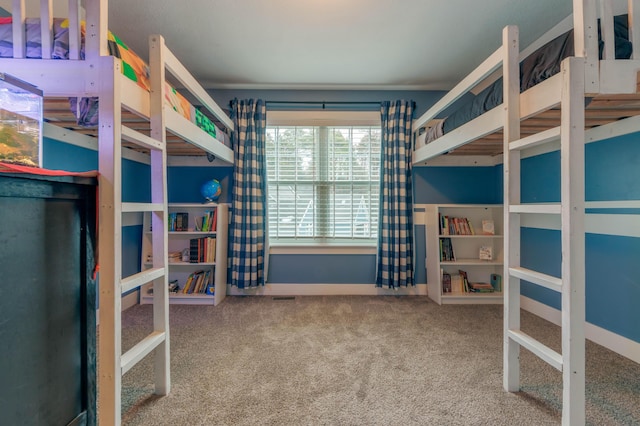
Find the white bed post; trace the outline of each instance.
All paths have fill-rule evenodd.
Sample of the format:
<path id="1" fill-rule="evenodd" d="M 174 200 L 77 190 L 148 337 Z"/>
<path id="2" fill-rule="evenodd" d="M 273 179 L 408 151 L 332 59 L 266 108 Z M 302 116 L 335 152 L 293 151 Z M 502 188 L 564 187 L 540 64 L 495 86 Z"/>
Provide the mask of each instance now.
<path id="1" fill-rule="evenodd" d="M 122 177 L 121 168 L 121 135 L 120 124 L 121 120 L 120 91 L 120 64 L 114 57 L 102 57 L 99 66 L 99 173 L 99 259 L 100 265 L 99 288 L 99 296 L 98 393 L 98 417 L 100 425 L 119 425 L 121 420 L 121 292 L 120 288 L 122 249 L 121 233 L 122 227 L 121 198 Z"/>
<path id="2" fill-rule="evenodd" d="M 599 54 L 596 6 L 596 0 L 573 0 L 574 33 L 575 55 L 577 57 L 586 58 L 585 69 L 585 93 L 599 93 Z"/>
<path id="3" fill-rule="evenodd" d="M 52 29 L 53 27 L 53 7 L 52 0 L 40 0 L 41 7 L 40 14 L 41 38 L 41 55 L 42 59 L 51 59 L 53 39 Z"/>
<path id="4" fill-rule="evenodd" d="M 628 17 L 629 39 L 632 43 L 632 46 L 640 46 L 640 32 L 636 26 L 640 24 L 640 5 L 638 5 L 638 0 L 628 0 Z M 640 59 L 640 54 L 635 49 L 632 53 L 631 59 Z"/>
<path id="5" fill-rule="evenodd" d="M 69 0 L 68 8 L 69 24 L 69 59 L 74 60 L 80 59 L 81 41 L 80 23 L 81 19 L 80 9 L 81 10 L 80 0 Z"/>
<path id="6" fill-rule="evenodd" d="M 107 39 L 108 29 L 108 0 L 87 0 L 85 7 L 86 9 L 85 58 L 92 61 L 100 56 L 109 56 Z"/>
<path id="7" fill-rule="evenodd" d="M 563 372 L 563 405 L 562 420 L 564 425 L 581 425 L 585 423 L 585 251 L 585 229 L 584 225 L 585 205 L 585 146 L 585 116 L 584 112 L 585 78 L 583 58 L 569 58 L 562 62 L 563 86 L 561 108 L 561 210 L 562 280 L 562 344 Z"/>
<path id="8" fill-rule="evenodd" d="M 25 31 L 25 0 L 13 0 L 12 9 L 12 29 L 13 51 L 13 58 L 25 58 L 26 54 Z"/>
<path id="9" fill-rule="evenodd" d="M 509 276 L 509 266 L 520 266 L 520 216 L 510 213 L 509 205 L 520 203 L 520 151 L 510 151 L 509 144 L 520 138 L 520 89 L 519 66 L 519 36 L 517 27 L 510 26 L 503 29 L 503 45 L 504 49 L 503 68 L 504 89 L 503 102 L 505 115 L 503 139 L 504 143 L 503 157 L 504 189 L 503 195 L 504 201 L 503 213 L 505 234 L 504 239 L 504 265 L 503 280 L 504 302 L 503 358 L 504 368 L 503 385 L 505 390 L 513 392 L 519 390 L 519 374 L 520 364 L 519 359 L 520 345 L 510 340 L 508 331 L 513 329 L 520 330 L 520 279 Z"/>
<path id="10" fill-rule="evenodd" d="M 150 111 L 151 137 L 160 142 L 162 150 L 151 150 L 151 179 L 152 203 L 162 204 L 163 208 L 162 213 L 154 213 L 152 222 L 153 230 L 153 258 L 154 268 L 164 267 L 166 271 L 166 264 L 168 256 L 167 213 L 167 184 L 166 125 L 164 110 L 165 83 L 164 39 L 158 35 L 154 35 L 149 38 L 150 54 L 150 71 L 151 84 Z M 168 275 L 165 273 L 163 277 L 155 280 L 154 285 L 153 315 L 154 331 L 165 332 L 165 340 L 155 349 L 155 364 L 154 369 L 156 394 L 165 395 L 170 392 L 170 352 Z"/>

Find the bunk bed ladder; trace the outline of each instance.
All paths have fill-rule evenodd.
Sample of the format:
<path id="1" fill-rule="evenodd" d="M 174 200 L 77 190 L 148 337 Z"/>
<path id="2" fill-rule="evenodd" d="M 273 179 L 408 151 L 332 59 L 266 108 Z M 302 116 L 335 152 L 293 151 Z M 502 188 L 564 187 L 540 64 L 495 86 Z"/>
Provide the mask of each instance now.
<path id="1" fill-rule="evenodd" d="M 584 289 L 585 285 L 584 260 L 584 120 L 585 58 L 571 57 L 562 62 L 563 87 L 561 98 L 561 126 L 520 139 L 519 130 L 519 93 L 515 91 L 520 82 L 509 82 L 509 76 L 518 76 L 517 61 L 512 58 L 509 62 L 513 68 L 508 72 L 505 58 L 505 92 L 506 118 L 504 136 L 504 201 L 507 206 L 504 210 L 505 237 L 504 284 L 504 389 L 513 392 L 520 390 L 519 375 L 520 366 L 519 353 L 520 347 L 527 349 L 563 373 L 562 420 L 563 425 L 580 425 L 585 423 L 585 344 L 584 331 L 585 309 Z M 542 144 L 556 140 L 560 139 L 561 199 L 559 204 L 521 204 L 520 190 L 521 178 L 521 151 Z M 522 331 L 520 325 L 521 280 L 558 292 L 561 296 L 561 314 L 562 342 L 561 353 L 557 352 Z M 560 219 L 562 264 L 560 278 L 522 267 L 520 256 L 521 220 L 538 215 L 553 216 Z"/>
<path id="2" fill-rule="evenodd" d="M 147 355 L 154 351 L 155 394 L 166 395 L 170 389 L 169 302 L 167 264 L 168 255 L 167 216 L 167 164 L 165 126 L 162 105 L 164 73 L 157 77 L 152 75 L 152 88 L 159 89 L 151 92 L 151 135 L 147 136 L 121 124 L 121 108 L 125 107 L 120 98 L 121 89 L 120 64 L 111 57 L 102 57 L 99 110 L 100 118 L 99 132 L 100 204 L 100 248 L 108 248 L 107 254 L 101 251 L 99 361 L 99 423 L 118 425 L 121 421 L 121 392 L 122 376 Z M 151 268 L 125 278 L 121 277 L 122 235 L 122 215 L 133 213 L 151 214 L 152 255 L 153 263 Z M 121 298 L 124 293 L 137 289 L 153 281 L 153 332 L 122 354 L 121 339 L 122 329 Z M 151 203 L 138 203 L 122 202 L 121 188 L 122 184 L 122 139 L 150 150 Z"/>

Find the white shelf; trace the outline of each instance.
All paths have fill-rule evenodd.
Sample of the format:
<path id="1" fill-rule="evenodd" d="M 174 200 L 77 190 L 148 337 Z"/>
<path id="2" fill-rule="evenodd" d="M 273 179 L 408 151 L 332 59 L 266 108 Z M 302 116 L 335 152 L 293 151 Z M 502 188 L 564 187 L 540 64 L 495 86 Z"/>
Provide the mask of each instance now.
<path id="1" fill-rule="evenodd" d="M 453 239 L 460 238 L 481 239 L 502 239 L 504 235 L 486 235 L 482 234 L 466 235 L 446 235 L 442 234 L 438 237 L 441 238 L 455 238 Z"/>
<path id="2" fill-rule="evenodd" d="M 500 304 L 503 300 L 503 292 L 494 292 L 492 293 L 443 293 L 441 296 L 442 304 Z"/>
<path id="3" fill-rule="evenodd" d="M 205 305 L 215 305 L 215 295 L 201 294 L 189 294 L 175 293 L 171 292 L 169 295 L 169 300 L 171 304 Z M 141 304 L 151 304 L 153 300 L 153 294 L 144 293 L 141 297 Z"/>
<path id="4" fill-rule="evenodd" d="M 168 262 L 167 264 L 169 268 L 174 267 L 189 267 L 210 266 L 215 266 L 217 262 L 201 262 L 197 263 L 187 262 Z M 144 265 L 146 267 L 151 267 L 153 264 L 149 262 L 145 262 Z"/>
<path id="5" fill-rule="evenodd" d="M 502 260 L 483 260 L 472 258 L 468 259 L 459 259 L 455 261 L 440 261 L 440 266 L 454 266 L 459 265 L 457 266 L 470 265 L 492 265 L 499 266 L 503 265 Z"/>
<path id="6" fill-rule="evenodd" d="M 425 213 L 426 218 L 427 273 L 428 296 L 439 304 L 500 304 L 503 300 L 503 292 L 450 292 L 444 293 L 442 286 L 442 272 L 446 272 L 453 277 L 461 270 L 466 273 L 470 282 L 489 282 L 492 274 L 503 275 L 503 206 L 498 204 L 488 205 L 457 205 L 453 204 L 441 205 L 427 205 Z M 459 234 L 447 235 L 441 233 L 440 224 L 440 217 L 444 217 L 465 219 L 456 223 L 466 226 L 467 220 L 475 231 L 482 230 L 482 220 L 493 220 L 495 234 Z M 452 248 L 456 261 L 441 261 L 441 245 L 449 243 Z M 480 247 L 490 246 L 494 260 L 480 260 Z"/>
<path id="7" fill-rule="evenodd" d="M 217 232 L 215 231 L 171 231 L 167 233 L 171 236 L 180 236 L 189 237 L 196 236 L 194 237 L 209 236 L 215 236 Z"/>
<path id="8" fill-rule="evenodd" d="M 218 305 L 226 296 L 227 267 L 217 267 L 218 264 L 227 265 L 227 246 L 229 215 L 228 203 L 169 203 L 168 212 L 175 212 L 188 213 L 187 229 L 194 229 L 196 219 L 200 219 L 206 211 L 213 211 L 217 209 L 217 231 L 172 231 L 167 233 L 169 253 L 182 251 L 189 248 L 191 239 L 207 237 L 215 238 L 215 262 L 167 262 L 169 273 L 169 281 L 177 280 L 181 290 L 183 288 L 190 274 L 199 270 L 210 270 L 215 288 L 215 295 L 196 293 L 169 293 L 169 304 Z M 151 268 L 153 264 L 147 261 L 147 255 L 151 253 L 152 241 L 152 233 L 150 232 L 151 214 L 145 213 L 143 221 L 142 269 Z M 153 295 L 147 292 L 152 284 L 141 288 L 140 304 L 153 303 Z"/>

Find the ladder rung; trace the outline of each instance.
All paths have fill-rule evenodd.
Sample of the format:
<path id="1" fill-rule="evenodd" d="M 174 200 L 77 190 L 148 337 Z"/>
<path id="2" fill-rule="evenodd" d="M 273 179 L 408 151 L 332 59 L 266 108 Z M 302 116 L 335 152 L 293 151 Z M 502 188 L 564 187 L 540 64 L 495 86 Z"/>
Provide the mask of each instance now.
<path id="1" fill-rule="evenodd" d="M 123 125 L 121 127 L 121 131 L 122 139 L 127 141 L 152 150 L 158 150 L 160 151 L 165 150 L 163 144 L 159 141 L 141 133 L 128 127 Z"/>
<path id="2" fill-rule="evenodd" d="M 534 204 L 523 204 L 509 205 L 509 213 L 520 213 L 543 214 L 561 214 L 561 204 Z"/>
<path id="3" fill-rule="evenodd" d="M 547 143 L 560 139 L 560 127 L 556 127 L 544 131 L 521 139 L 513 142 L 509 143 L 509 150 L 522 150 L 528 148 L 530 148 Z"/>
<path id="4" fill-rule="evenodd" d="M 165 341 L 166 333 L 161 331 L 154 331 L 124 354 L 121 357 L 121 374 L 124 374 L 142 359 L 152 351 L 160 344 Z"/>
<path id="5" fill-rule="evenodd" d="M 554 277 L 550 275 L 545 274 L 528 269 L 520 267 L 513 267 L 508 269 L 511 276 L 529 281 L 536 284 L 555 291 L 560 293 L 562 289 L 562 282 L 561 278 Z"/>
<path id="6" fill-rule="evenodd" d="M 562 372 L 562 355 L 526 334 L 519 330 L 507 330 L 508 337 L 525 348 L 558 370 Z"/>
<path id="7" fill-rule="evenodd" d="M 164 212 L 164 205 L 161 203 L 122 203 L 121 211 L 124 213 L 154 212 Z"/>
<path id="8" fill-rule="evenodd" d="M 122 294 L 139 287 L 154 280 L 164 276 L 165 274 L 165 268 L 152 268 L 140 272 L 130 276 L 121 280 L 121 290 Z"/>

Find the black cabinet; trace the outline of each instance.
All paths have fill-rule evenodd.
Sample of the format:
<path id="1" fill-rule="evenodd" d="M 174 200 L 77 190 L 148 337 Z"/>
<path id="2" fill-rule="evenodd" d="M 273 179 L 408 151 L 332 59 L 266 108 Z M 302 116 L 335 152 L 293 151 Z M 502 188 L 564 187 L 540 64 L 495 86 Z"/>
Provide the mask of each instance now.
<path id="1" fill-rule="evenodd" d="M 93 277 L 94 256 L 96 244 L 96 179 L 83 177 L 47 177 L 23 174 L 0 174 L 0 425 L 41 425 L 96 424 L 96 286 Z"/>

